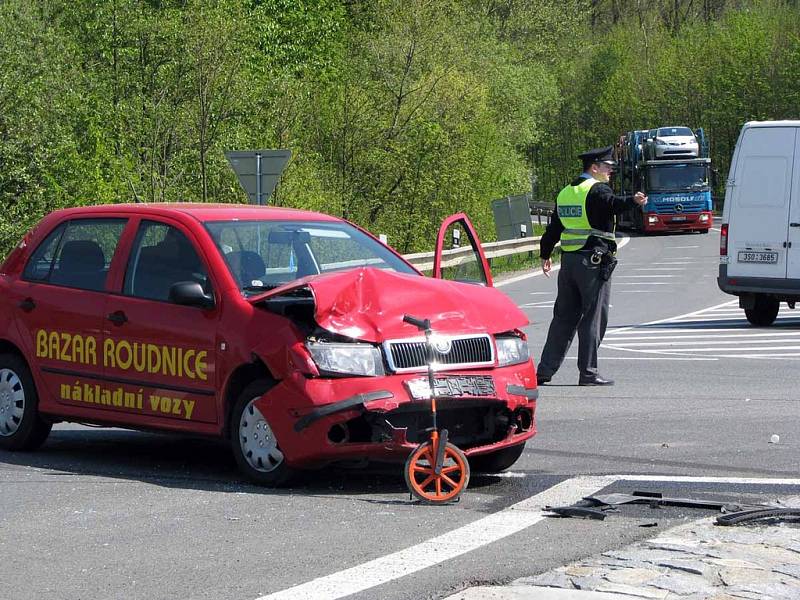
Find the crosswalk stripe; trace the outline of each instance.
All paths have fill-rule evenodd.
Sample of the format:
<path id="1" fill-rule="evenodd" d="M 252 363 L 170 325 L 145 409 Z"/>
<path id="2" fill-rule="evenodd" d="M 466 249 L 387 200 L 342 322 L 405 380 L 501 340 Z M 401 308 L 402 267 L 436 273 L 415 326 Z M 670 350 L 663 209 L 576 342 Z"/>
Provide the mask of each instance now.
<path id="1" fill-rule="evenodd" d="M 755 328 L 747 322 L 745 314 L 735 299 L 715 306 L 661 320 L 639 325 L 608 329 L 602 345 L 607 349 L 632 353 L 665 356 L 712 356 L 718 358 L 800 358 L 800 316 L 784 310 L 780 313 L 771 329 Z"/>

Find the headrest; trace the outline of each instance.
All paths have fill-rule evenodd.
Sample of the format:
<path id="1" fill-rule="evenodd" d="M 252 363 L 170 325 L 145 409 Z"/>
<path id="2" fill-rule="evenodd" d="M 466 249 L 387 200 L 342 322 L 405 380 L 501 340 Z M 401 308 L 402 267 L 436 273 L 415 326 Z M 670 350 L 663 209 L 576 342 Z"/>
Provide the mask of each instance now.
<path id="1" fill-rule="evenodd" d="M 96 242 L 89 240 L 74 240 L 65 243 L 61 251 L 59 262 L 59 267 L 61 270 L 78 271 L 99 271 L 103 269 L 105 265 L 105 260 L 103 252 L 101 248 Z"/>

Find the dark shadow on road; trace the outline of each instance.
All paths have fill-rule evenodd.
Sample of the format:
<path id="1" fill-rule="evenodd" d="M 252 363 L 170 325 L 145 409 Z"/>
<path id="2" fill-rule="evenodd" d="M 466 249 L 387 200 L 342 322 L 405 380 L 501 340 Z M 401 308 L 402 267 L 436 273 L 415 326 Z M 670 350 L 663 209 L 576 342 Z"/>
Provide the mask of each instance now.
<path id="1" fill-rule="evenodd" d="M 55 428 L 45 444 L 36 452 L 9 452 L 0 450 L 0 471 L 26 471 L 25 481 L 32 481 L 30 468 L 45 470 L 41 474 L 49 479 L 63 477 L 66 483 L 76 476 L 88 476 L 147 483 L 164 487 L 233 493 L 247 493 L 271 495 L 348 496 L 363 494 L 407 494 L 402 464 L 377 463 L 346 465 L 331 465 L 323 469 L 303 472 L 287 488 L 271 489 L 249 484 L 241 479 L 228 445 L 221 440 L 116 429 L 61 429 Z M 495 484 L 501 478 L 474 474 L 469 489 L 478 489 Z"/>

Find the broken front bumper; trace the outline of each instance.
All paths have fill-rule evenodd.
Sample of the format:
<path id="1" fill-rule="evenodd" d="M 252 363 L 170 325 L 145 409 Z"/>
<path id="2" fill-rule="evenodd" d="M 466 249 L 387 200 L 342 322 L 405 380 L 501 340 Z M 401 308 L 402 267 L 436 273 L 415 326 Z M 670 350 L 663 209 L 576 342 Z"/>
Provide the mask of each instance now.
<path id="1" fill-rule="evenodd" d="M 363 459 L 403 461 L 418 444 L 427 439 L 431 422 L 431 401 L 414 399 L 410 391 L 414 381 L 426 377 L 425 373 L 339 379 L 307 378 L 298 373 L 273 388 L 259 401 L 258 407 L 267 419 L 289 464 L 296 466 L 314 466 L 334 461 Z M 493 369 L 436 373 L 443 386 L 437 386 L 437 416 L 439 429 L 448 429 L 450 441 L 460 447 L 469 456 L 490 453 L 525 441 L 535 435 L 536 379 L 532 362 Z"/>

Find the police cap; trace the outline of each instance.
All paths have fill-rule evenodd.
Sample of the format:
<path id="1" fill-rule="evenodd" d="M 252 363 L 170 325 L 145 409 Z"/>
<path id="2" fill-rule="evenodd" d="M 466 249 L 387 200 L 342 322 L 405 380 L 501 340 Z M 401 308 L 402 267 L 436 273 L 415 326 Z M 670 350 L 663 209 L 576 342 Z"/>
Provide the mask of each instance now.
<path id="1" fill-rule="evenodd" d="M 592 149 L 585 152 L 579 155 L 580 159 L 585 162 L 590 160 L 594 163 L 604 163 L 612 166 L 616 166 L 616 163 L 613 158 L 613 147 L 609 145 L 605 147 Z"/>

